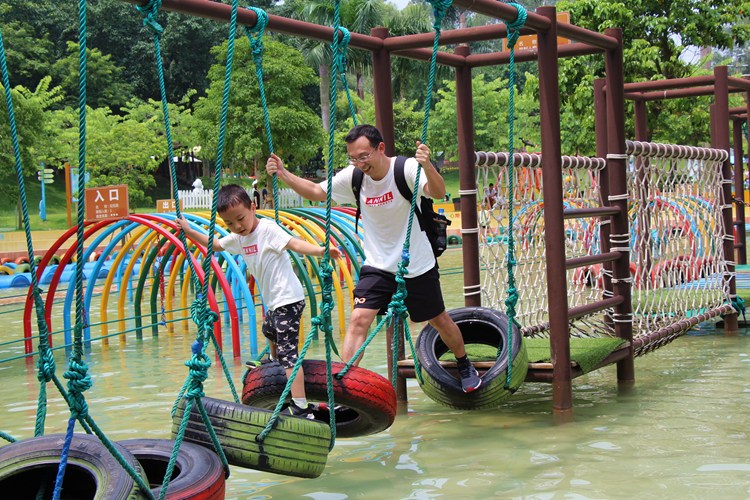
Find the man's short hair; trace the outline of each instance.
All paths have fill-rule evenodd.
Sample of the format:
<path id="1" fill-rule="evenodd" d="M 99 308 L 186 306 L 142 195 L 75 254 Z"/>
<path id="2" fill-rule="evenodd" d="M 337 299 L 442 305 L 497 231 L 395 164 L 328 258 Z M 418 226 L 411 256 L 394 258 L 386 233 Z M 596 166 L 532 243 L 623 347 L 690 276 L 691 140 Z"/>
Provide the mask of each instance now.
<path id="1" fill-rule="evenodd" d="M 368 124 L 363 124 L 354 127 L 350 130 L 345 138 L 346 143 L 351 143 L 363 136 L 367 138 L 372 147 L 378 147 L 383 141 L 382 135 L 376 127 Z"/>
<path id="2" fill-rule="evenodd" d="M 253 202 L 247 192 L 243 187 L 236 184 L 229 184 L 222 187 L 219 191 L 217 198 L 217 212 L 223 212 L 240 204 L 244 205 L 247 209 L 252 209 L 253 205 Z"/>

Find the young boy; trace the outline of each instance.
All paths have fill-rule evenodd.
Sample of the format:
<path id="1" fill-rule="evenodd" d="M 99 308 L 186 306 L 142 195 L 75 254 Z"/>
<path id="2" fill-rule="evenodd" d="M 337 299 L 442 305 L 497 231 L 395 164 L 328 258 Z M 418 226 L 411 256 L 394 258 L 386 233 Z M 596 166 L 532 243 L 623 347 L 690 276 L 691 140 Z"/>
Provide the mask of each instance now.
<path id="1" fill-rule="evenodd" d="M 303 288 L 291 265 L 285 250 L 291 250 L 304 255 L 324 256 L 325 248 L 293 237 L 280 228 L 273 220 L 259 219 L 256 215 L 256 208 L 245 189 L 234 183 L 221 188 L 218 194 L 217 210 L 231 234 L 213 241 L 213 250 L 242 255 L 250 273 L 255 277 L 266 303 L 267 311 L 261 330 L 271 344 L 271 356 L 279 361 L 289 377 L 298 358 L 299 331 L 301 315 L 305 305 Z M 312 406 L 307 403 L 304 387 L 304 373 L 300 368 L 291 388 L 292 401 L 285 413 L 313 420 Z M 192 228 L 187 220 L 183 218 L 175 221 L 190 239 L 204 246 L 208 245 L 208 236 Z M 342 255 L 337 247 L 329 247 L 331 259 L 339 259 Z"/>

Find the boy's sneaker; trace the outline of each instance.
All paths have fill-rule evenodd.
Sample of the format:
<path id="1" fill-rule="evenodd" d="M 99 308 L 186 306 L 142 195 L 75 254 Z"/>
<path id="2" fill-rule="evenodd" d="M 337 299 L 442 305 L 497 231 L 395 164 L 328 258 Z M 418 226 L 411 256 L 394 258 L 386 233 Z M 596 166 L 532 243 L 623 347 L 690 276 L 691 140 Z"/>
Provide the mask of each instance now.
<path id="1" fill-rule="evenodd" d="M 463 392 L 468 393 L 473 392 L 481 386 L 482 380 L 479 376 L 477 371 L 471 363 L 469 362 L 463 364 L 458 363 L 458 368 L 460 375 Z"/>
<path id="2" fill-rule="evenodd" d="M 314 407 L 309 403 L 306 408 L 301 408 L 292 400 L 281 412 L 282 415 L 286 415 L 291 416 L 304 418 L 310 420 L 316 419 L 313 413 Z"/>

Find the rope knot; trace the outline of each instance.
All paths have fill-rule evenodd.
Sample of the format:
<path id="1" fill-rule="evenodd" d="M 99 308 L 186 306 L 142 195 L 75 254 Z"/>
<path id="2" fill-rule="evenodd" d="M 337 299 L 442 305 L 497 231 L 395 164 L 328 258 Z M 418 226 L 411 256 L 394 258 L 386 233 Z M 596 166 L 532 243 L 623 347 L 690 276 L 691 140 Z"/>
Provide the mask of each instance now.
<path id="1" fill-rule="evenodd" d="M 515 7 L 517 10 L 517 17 L 513 22 L 504 21 L 508 31 L 507 43 L 509 49 L 513 49 L 520 35 L 520 30 L 525 24 L 528 16 L 527 11 L 522 5 L 515 3 L 508 3 L 508 5 Z"/>
<path id="2" fill-rule="evenodd" d="M 452 0 L 429 0 L 429 3 L 432 5 L 433 9 L 434 20 L 433 27 L 436 31 L 440 31 L 441 27 L 442 20 L 443 20 L 447 11 L 452 5 Z"/>
<path id="3" fill-rule="evenodd" d="M 56 369 L 55 361 L 51 349 L 46 349 L 41 352 L 37 362 L 38 370 L 37 379 L 41 382 L 47 383 L 51 381 Z"/>
<path id="4" fill-rule="evenodd" d="M 153 31 L 155 35 L 161 35 L 165 29 L 156 21 L 157 14 L 161 7 L 161 0 L 149 0 L 148 4 L 141 6 L 135 6 L 136 10 L 144 16 L 143 25 L 147 27 Z"/>
<path id="5" fill-rule="evenodd" d="M 256 24 L 250 28 L 246 28 L 247 31 L 254 33 L 259 33 L 261 36 L 265 30 L 268 23 L 268 14 L 262 9 L 255 7 L 251 6 L 247 6 L 246 9 L 251 10 L 256 14 Z"/>
<path id="6" fill-rule="evenodd" d="M 208 377 L 207 369 L 212 365 L 206 354 L 200 353 L 192 356 L 190 360 L 186 361 L 185 364 L 189 369 L 189 377 L 185 394 L 185 397 L 195 399 L 200 398 L 204 396 L 203 387 L 203 383 Z"/>

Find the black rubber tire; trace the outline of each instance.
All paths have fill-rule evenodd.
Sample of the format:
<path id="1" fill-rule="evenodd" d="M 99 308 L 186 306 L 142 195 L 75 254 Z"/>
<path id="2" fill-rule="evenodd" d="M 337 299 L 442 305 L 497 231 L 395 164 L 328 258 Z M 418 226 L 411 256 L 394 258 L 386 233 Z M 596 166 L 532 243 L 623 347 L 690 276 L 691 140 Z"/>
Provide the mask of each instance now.
<path id="1" fill-rule="evenodd" d="M 493 309 L 480 307 L 465 307 L 452 310 L 449 314 L 457 324 L 462 334 L 465 344 L 482 344 L 497 347 L 502 344 L 502 351 L 494 365 L 483 374 L 481 387 L 470 393 L 463 393 L 457 371 L 449 372 L 440 364 L 439 358 L 449 350 L 435 329 L 428 325 L 421 332 L 417 341 L 417 354 L 423 378 L 422 390 L 432 399 L 451 408 L 462 409 L 472 409 L 495 408 L 509 398 L 520 386 L 525 379 L 528 368 L 528 358 L 519 328 L 514 326 L 512 338 L 512 351 L 513 357 L 510 389 L 504 389 L 507 375 L 508 337 L 507 331 L 508 319 L 506 315 Z"/>
<path id="2" fill-rule="evenodd" d="M 100 500 L 145 498 L 143 494 L 133 480 L 95 435 L 75 434 L 70 446 L 62 491 L 62 499 L 73 499 L 84 498 Z M 65 439 L 64 434 L 54 434 L 18 441 L 0 448 L 0 489 L 4 498 L 21 499 L 35 499 L 40 487 L 45 489 L 44 498 L 51 498 L 53 492 L 61 454 Z M 124 447 L 114 443 L 115 447 L 125 459 L 144 479 L 148 485 L 148 480 L 136 458 Z"/>
<path id="3" fill-rule="evenodd" d="M 318 477 L 324 470 L 329 450 L 330 440 L 330 427 L 324 423 L 297 417 L 279 416 L 274 428 L 266 437 L 262 443 L 257 443 L 256 438 L 263 430 L 272 416 L 271 411 L 205 397 L 202 400 L 207 413 L 229 463 L 237 466 L 287 475 L 309 478 Z M 197 408 L 193 405 L 185 433 L 185 440 L 205 446 L 213 450 L 213 444 L 207 431 Z M 184 411 L 185 401 L 183 398 L 173 418 L 172 435 L 176 436 Z"/>
<path id="4" fill-rule="evenodd" d="M 336 411 L 336 437 L 342 438 L 363 436 L 383 431 L 393 424 L 397 410 L 397 406 L 395 390 L 389 381 L 378 374 L 360 367 L 352 366 L 343 379 L 332 378 L 335 404 L 343 407 Z M 242 402 L 248 405 L 268 409 L 275 407 L 287 383 L 285 371 L 278 362 L 270 362 L 249 370 L 243 378 L 243 387 Z M 304 371 L 306 396 L 308 401 L 316 403 L 328 403 L 326 362 L 322 360 L 304 360 L 302 366 Z M 330 416 L 327 407 L 315 412 L 316 419 L 325 422 L 329 421 Z M 332 371 L 334 375 L 345 368 L 344 363 L 332 362 Z"/>
<path id="5" fill-rule="evenodd" d="M 221 460 L 215 452 L 199 445 L 182 441 L 171 479 L 167 489 L 167 497 L 171 500 L 221 500 L 225 498 L 225 474 Z M 162 439 L 131 439 L 118 442 L 135 456 L 140 463 L 149 479 L 152 493 L 155 498 L 159 498 L 161 488 L 172 453 L 175 442 L 170 440 Z"/>

